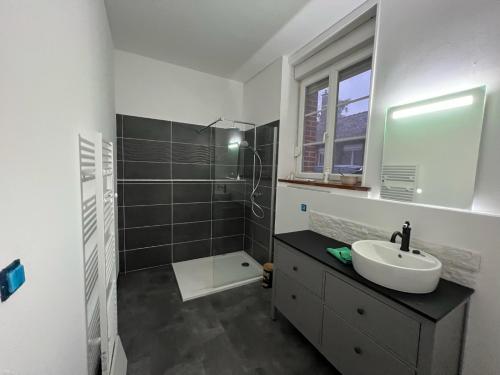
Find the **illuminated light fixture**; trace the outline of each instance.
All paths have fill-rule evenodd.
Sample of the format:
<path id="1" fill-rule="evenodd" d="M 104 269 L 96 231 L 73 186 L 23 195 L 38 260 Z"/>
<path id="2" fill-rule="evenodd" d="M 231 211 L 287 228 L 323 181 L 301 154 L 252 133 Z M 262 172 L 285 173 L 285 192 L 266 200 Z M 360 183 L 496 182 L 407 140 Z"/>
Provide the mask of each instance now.
<path id="1" fill-rule="evenodd" d="M 422 190 L 423 189 L 419 188 L 416 190 L 417 194 L 422 194 Z"/>
<path id="2" fill-rule="evenodd" d="M 432 103 L 420 105 L 413 106 L 408 108 L 397 110 L 392 113 L 392 118 L 395 119 L 405 118 L 422 114 L 435 112 L 466 106 L 473 104 L 474 99 L 472 95 L 468 95 L 451 99 L 447 99 Z"/>
<path id="3" fill-rule="evenodd" d="M 232 150 L 237 149 L 238 149 L 240 145 L 240 141 L 230 141 L 228 144 L 228 149 Z"/>

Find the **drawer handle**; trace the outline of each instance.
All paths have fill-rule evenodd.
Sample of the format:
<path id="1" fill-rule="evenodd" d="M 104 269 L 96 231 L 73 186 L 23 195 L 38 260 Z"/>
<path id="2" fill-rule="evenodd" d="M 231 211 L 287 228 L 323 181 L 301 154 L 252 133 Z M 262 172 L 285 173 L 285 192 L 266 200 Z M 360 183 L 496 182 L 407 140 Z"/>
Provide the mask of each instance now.
<path id="1" fill-rule="evenodd" d="M 359 355 L 363 354 L 362 353 L 362 351 L 360 347 L 354 347 L 354 352 Z"/>
<path id="2" fill-rule="evenodd" d="M 298 271 L 298 267 L 296 266 L 294 266 L 292 267 L 293 271 Z"/>
<path id="3" fill-rule="evenodd" d="M 296 295 L 292 294 L 291 297 L 293 300 L 296 300 L 297 296 L 296 298 Z"/>
<path id="4" fill-rule="evenodd" d="M 357 308 L 357 312 L 359 315 L 363 315 L 365 314 L 365 310 L 361 308 Z"/>

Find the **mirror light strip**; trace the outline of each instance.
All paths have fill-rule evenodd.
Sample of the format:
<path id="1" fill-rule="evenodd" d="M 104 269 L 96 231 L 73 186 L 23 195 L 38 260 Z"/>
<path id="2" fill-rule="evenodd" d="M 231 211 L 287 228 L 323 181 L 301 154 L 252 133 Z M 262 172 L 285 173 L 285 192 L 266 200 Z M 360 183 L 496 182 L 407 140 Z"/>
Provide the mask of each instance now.
<path id="1" fill-rule="evenodd" d="M 423 105 L 419 105 L 408 108 L 397 110 L 392 113 L 392 118 L 395 119 L 404 118 L 418 115 L 428 113 L 440 111 L 459 107 L 471 105 L 473 102 L 473 95 L 468 95 L 466 96 L 444 100 L 433 103 Z"/>

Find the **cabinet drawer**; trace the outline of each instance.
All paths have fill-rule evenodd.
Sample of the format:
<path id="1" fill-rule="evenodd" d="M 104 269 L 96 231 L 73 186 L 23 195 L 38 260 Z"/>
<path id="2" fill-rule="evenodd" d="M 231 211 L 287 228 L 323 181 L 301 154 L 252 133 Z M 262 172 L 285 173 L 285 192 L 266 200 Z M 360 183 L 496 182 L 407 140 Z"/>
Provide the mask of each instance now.
<path id="1" fill-rule="evenodd" d="M 275 252 L 274 263 L 276 268 L 293 278 L 312 292 L 322 298 L 323 280 L 324 273 L 321 264 L 311 259 L 295 250 L 289 248 L 278 241 L 275 241 Z"/>
<path id="2" fill-rule="evenodd" d="M 358 289 L 330 274 L 326 272 L 325 295 L 325 303 L 329 307 L 353 326 L 373 337 L 378 343 L 389 348 L 403 360 L 413 365 L 417 363 L 418 348 L 420 329 L 420 323 Z"/>
<path id="3" fill-rule="evenodd" d="M 324 318 L 324 331 L 322 341 L 322 350 L 324 354 L 338 370 L 344 374 L 363 375 L 415 375 L 415 370 L 402 362 L 378 345 L 370 338 L 351 326 L 327 307 L 325 307 Z"/>
<path id="4" fill-rule="evenodd" d="M 323 306 L 321 300 L 294 280 L 278 269 L 275 274 L 275 305 L 301 333 L 311 341 L 315 345 L 319 345 L 322 316 L 322 312 Z"/>

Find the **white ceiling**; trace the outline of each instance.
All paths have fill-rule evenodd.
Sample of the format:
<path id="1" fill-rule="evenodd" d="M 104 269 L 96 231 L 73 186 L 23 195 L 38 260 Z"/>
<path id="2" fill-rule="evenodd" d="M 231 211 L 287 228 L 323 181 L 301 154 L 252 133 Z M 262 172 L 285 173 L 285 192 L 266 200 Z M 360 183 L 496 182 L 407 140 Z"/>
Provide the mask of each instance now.
<path id="1" fill-rule="evenodd" d="M 309 0 L 127 0 L 106 0 L 106 4 L 115 48 L 227 78 L 235 78 L 236 72 L 290 20 L 294 17 Z"/>

